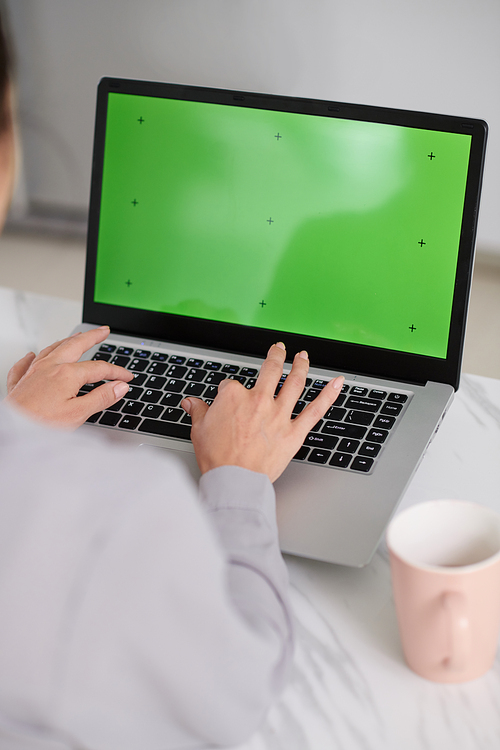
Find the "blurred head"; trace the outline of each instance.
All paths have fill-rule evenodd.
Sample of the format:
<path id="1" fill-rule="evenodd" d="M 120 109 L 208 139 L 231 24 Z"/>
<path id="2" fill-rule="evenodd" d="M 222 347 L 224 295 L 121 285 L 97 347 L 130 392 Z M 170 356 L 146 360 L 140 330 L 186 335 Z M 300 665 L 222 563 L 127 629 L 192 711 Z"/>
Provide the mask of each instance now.
<path id="1" fill-rule="evenodd" d="M 10 56 L 2 19 L 0 17 L 0 232 L 3 226 L 12 195 L 13 190 L 15 169 L 14 168 L 14 133 L 12 103 L 12 95 L 10 79 Z"/>

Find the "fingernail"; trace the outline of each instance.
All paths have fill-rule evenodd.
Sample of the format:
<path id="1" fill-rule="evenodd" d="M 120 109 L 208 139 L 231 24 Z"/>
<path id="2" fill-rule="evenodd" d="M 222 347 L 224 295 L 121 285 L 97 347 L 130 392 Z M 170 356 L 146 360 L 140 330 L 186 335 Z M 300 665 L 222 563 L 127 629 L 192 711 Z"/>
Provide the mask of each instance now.
<path id="1" fill-rule="evenodd" d="M 110 329 L 109 325 L 103 325 L 98 328 L 98 330 L 102 330 L 106 329 L 110 330 Z"/>
<path id="2" fill-rule="evenodd" d="M 299 352 L 298 356 L 302 358 L 307 360 L 309 359 L 307 350 L 306 352 L 304 349 L 303 351 Z"/>
<path id="3" fill-rule="evenodd" d="M 122 381 L 117 381 L 113 387 L 113 390 L 116 397 L 118 399 L 122 398 L 128 391 L 129 389 L 129 384 Z"/>
<path id="4" fill-rule="evenodd" d="M 187 413 L 190 413 L 191 406 L 191 402 L 190 399 L 186 398 L 185 400 L 184 398 L 180 405 Z"/>
<path id="5" fill-rule="evenodd" d="M 341 390 L 345 380 L 344 376 L 339 376 L 333 381 L 333 386 L 335 390 Z"/>
<path id="6" fill-rule="evenodd" d="M 285 351 L 286 349 L 286 348 L 283 342 L 279 341 L 281 342 L 277 342 L 275 345 Z"/>

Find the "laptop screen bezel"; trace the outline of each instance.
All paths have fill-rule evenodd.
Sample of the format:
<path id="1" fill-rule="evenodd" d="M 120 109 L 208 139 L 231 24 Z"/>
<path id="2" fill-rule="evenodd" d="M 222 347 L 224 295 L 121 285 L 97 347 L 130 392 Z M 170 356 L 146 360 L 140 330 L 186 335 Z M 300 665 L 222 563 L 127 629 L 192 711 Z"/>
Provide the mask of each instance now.
<path id="1" fill-rule="evenodd" d="M 322 368 L 413 383 L 442 382 L 458 388 L 465 335 L 465 322 L 471 285 L 480 191 L 482 182 L 487 131 L 487 124 L 481 120 L 327 101 L 163 83 L 111 78 L 102 78 L 98 88 L 87 242 L 87 257 L 84 294 L 83 322 L 93 324 L 108 324 L 114 332 L 156 340 L 261 357 L 273 342 L 282 339 L 291 355 L 306 348 L 313 364 Z M 290 333 L 100 303 L 93 301 L 97 255 L 108 94 L 121 93 L 291 112 L 336 118 L 360 120 L 471 135 L 471 148 L 460 239 L 447 355 L 444 359 Z"/>

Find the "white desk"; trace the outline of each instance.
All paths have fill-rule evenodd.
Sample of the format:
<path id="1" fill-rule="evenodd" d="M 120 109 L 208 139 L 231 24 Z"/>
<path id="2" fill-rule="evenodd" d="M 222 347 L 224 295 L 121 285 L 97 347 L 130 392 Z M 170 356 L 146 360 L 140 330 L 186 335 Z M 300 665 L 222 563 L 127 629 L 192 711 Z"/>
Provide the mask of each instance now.
<path id="1" fill-rule="evenodd" d="M 293 677 L 281 700 L 270 712 L 261 731 L 243 747 L 247 750 L 500 750 L 500 654 L 492 671 L 477 681 L 457 686 L 446 686 L 430 683 L 412 673 L 403 662 L 391 592 L 387 551 L 382 544 L 369 567 L 359 570 L 288 557 L 298 638 Z M 500 381 L 466 374 L 452 406 L 399 508 L 428 499 L 457 498 L 480 502 L 500 510 Z M 8 367 L 30 349 L 36 350 L 67 334 L 80 319 L 81 306 L 74 302 L 0 289 L 0 377 L 2 394 Z"/>

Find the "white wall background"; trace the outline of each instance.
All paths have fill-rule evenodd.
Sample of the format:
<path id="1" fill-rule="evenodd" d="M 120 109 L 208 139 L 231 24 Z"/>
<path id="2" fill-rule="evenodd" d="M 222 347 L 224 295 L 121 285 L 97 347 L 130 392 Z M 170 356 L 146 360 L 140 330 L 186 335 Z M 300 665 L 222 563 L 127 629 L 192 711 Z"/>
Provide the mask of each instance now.
<path id="1" fill-rule="evenodd" d="M 71 208 L 85 208 L 88 201 L 96 83 L 102 75 L 112 75 L 242 89 L 439 112 L 485 119 L 491 126 L 480 220 L 478 247 L 486 251 L 500 252 L 500 0 L 6 0 L 17 51 L 20 119 L 25 157 L 25 187 L 29 200 Z"/>

